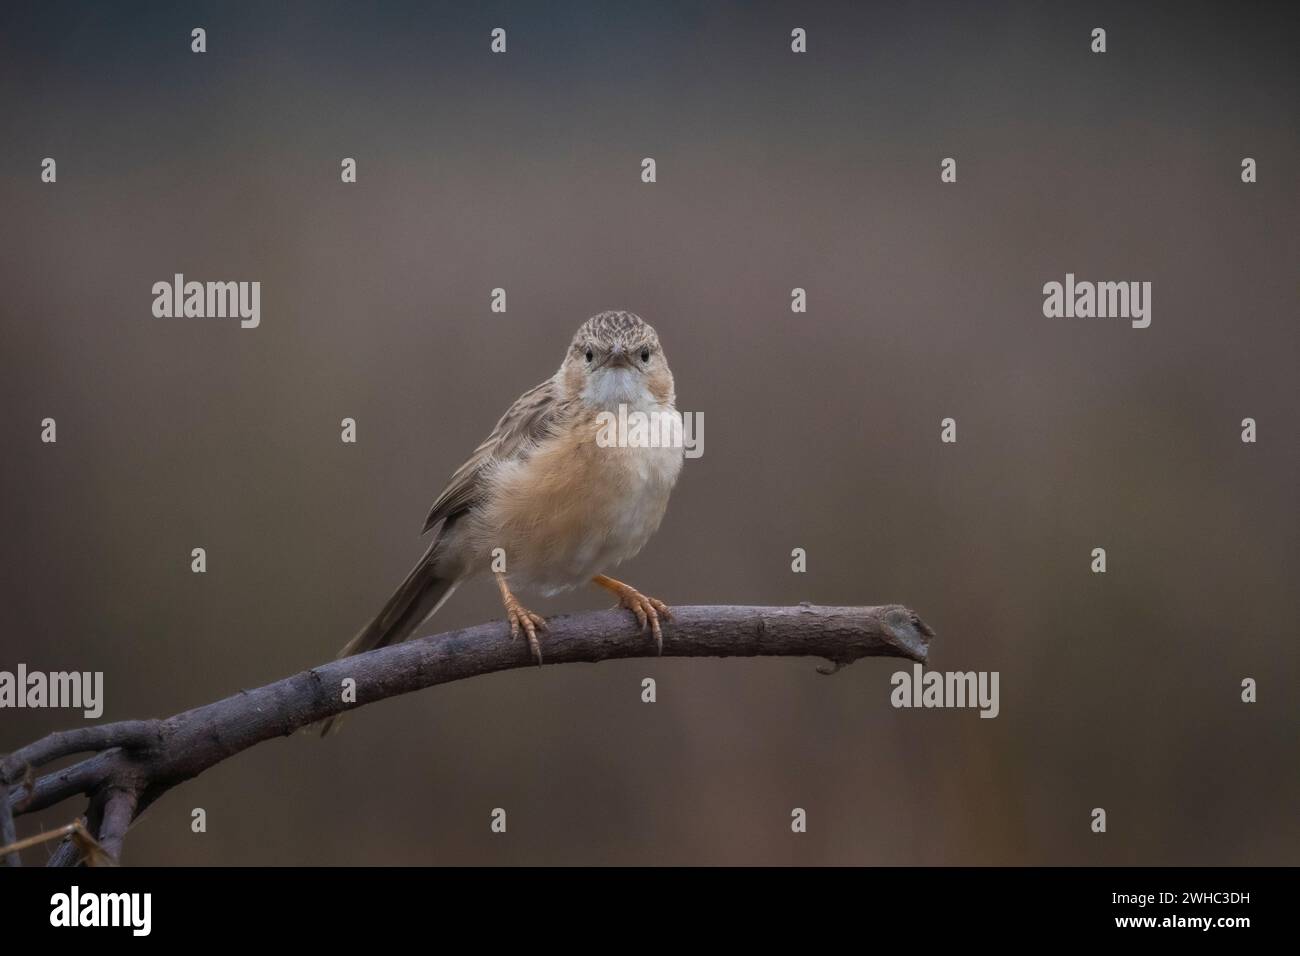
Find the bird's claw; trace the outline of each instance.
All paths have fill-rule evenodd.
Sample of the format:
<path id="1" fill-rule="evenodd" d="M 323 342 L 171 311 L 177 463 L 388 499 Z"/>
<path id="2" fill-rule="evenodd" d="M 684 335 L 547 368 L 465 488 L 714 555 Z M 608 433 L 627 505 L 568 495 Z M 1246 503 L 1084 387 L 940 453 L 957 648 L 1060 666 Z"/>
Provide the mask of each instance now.
<path id="1" fill-rule="evenodd" d="M 620 606 L 632 611 L 636 617 L 641 631 L 644 632 L 648 626 L 655 641 L 657 652 L 662 656 L 663 640 L 660 619 L 672 620 L 671 609 L 663 602 L 655 598 L 644 595 L 630 587 L 620 593 Z"/>
<path id="2" fill-rule="evenodd" d="M 543 661 L 537 630 L 546 630 L 545 619 L 521 606 L 516 602 L 512 602 L 506 605 L 507 619 L 509 623 L 512 639 L 518 639 L 521 629 L 526 636 L 532 654 L 537 664 L 541 665 Z"/>

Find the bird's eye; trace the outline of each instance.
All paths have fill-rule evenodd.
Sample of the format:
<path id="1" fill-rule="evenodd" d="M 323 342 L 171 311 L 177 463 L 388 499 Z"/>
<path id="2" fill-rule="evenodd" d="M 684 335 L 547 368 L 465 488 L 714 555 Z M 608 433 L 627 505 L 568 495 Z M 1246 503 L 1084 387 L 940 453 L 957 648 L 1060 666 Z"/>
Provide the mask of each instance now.
<path id="1" fill-rule="evenodd" d="M 643 363 L 648 363 L 650 356 L 650 350 L 647 348 L 643 348 L 641 352 L 640 358 Z"/>
<path id="2" fill-rule="evenodd" d="M 593 353 L 591 349 L 588 349 L 585 354 L 585 359 L 589 364 L 593 359 Z"/>

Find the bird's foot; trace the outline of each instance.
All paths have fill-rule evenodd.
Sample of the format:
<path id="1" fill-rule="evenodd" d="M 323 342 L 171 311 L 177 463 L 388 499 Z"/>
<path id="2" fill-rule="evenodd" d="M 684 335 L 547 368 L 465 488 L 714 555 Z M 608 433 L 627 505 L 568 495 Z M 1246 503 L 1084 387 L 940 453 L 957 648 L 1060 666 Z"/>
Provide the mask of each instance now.
<path id="1" fill-rule="evenodd" d="M 511 596 L 505 603 L 506 617 L 510 627 L 512 639 L 517 639 L 522 631 L 526 637 L 533 656 L 538 665 L 544 663 L 537 632 L 546 629 L 545 619 L 523 607 Z"/>
<path id="2" fill-rule="evenodd" d="M 625 583 L 600 575 L 594 579 L 595 583 L 618 596 L 620 606 L 633 612 L 643 633 L 648 625 L 655 642 L 658 654 L 662 654 L 663 644 L 661 617 L 665 620 L 672 620 L 671 609 L 663 602 L 656 598 L 645 595 Z"/>
<path id="3" fill-rule="evenodd" d="M 545 619 L 523 607 L 514 596 L 509 587 L 504 574 L 498 572 L 496 577 L 506 615 L 510 628 L 512 639 L 518 638 L 521 631 L 526 635 L 532 654 L 539 666 L 543 661 L 537 631 L 546 629 Z"/>

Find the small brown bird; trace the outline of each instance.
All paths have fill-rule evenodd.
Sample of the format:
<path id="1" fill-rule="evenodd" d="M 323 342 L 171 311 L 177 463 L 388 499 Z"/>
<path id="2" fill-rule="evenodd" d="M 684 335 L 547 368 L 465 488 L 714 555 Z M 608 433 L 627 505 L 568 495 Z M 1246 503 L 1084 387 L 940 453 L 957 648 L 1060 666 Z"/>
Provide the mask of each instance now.
<path id="1" fill-rule="evenodd" d="M 672 618 L 666 604 L 600 572 L 636 555 L 659 526 L 682 465 L 681 442 L 608 442 L 610 416 L 635 412 L 673 419 L 681 435 L 681 417 L 675 408 L 674 380 L 655 330 L 634 313 L 613 310 L 593 316 L 578 329 L 556 374 L 522 395 L 449 482 L 432 506 L 423 530 L 434 532 L 428 550 L 374 619 L 338 655 L 343 657 L 402 641 L 440 608 L 462 582 L 481 573 L 494 572 L 513 636 L 525 635 L 536 662 L 543 662 L 538 632 L 545 630 L 545 620 L 519 603 L 506 579 L 549 595 L 590 581 L 614 593 L 662 649 L 661 619 Z"/>

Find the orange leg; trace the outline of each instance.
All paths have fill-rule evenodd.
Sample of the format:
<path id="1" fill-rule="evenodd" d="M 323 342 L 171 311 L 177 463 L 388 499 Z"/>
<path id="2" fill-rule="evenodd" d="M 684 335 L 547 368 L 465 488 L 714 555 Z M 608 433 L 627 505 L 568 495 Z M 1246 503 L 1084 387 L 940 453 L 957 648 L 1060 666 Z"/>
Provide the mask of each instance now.
<path id="1" fill-rule="evenodd" d="M 596 575 L 592 582 L 616 595 L 621 606 L 630 610 L 635 614 L 641 628 L 644 632 L 648 623 L 659 653 L 662 654 L 663 642 L 660 618 L 671 620 L 672 615 L 668 606 L 658 599 L 644 595 L 629 585 L 604 575 Z"/>
<path id="2" fill-rule="evenodd" d="M 545 630 L 546 624 L 545 619 L 521 606 L 510 591 L 504 574 L 498 572 L 496 576 L 511 632 L 512 638 L 517 638 L 522 630 L 526 636 L 533 655 L 538 665 L 542 664 L 542 654 L 537 634 L 538 629 Z"/>

